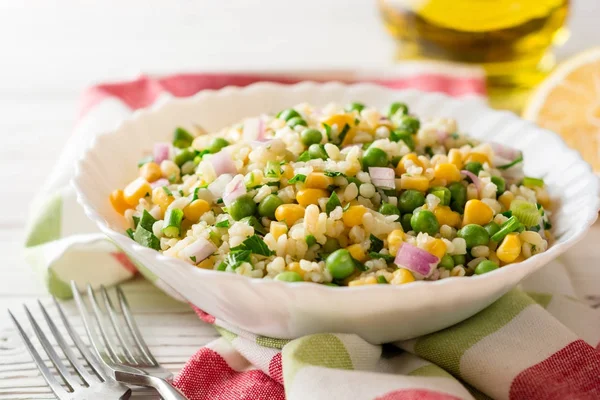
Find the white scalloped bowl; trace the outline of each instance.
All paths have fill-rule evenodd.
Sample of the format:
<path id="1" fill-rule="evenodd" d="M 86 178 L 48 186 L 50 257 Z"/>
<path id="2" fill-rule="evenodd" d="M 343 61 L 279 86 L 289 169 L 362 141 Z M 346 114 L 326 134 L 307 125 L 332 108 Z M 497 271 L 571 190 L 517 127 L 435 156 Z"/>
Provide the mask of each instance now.
<path id="1" fill-rule="evenodd" d="M 89 218 L 139 265 L 143 274 L 169 292 L 174 292 L 201 309 L 226 322 L 256 334 L 279 338 L 292 338 L 319 332 L 338 332 L 355 333 L 375 344 L 411 338 L 451 326 L 479 312 L 515 286 L 524 278 L 562 253 L 580 239 L 598 216 L 598 179 L 576 151 L 569 149 L 557 135 L 518 118 L 512 113 L 491 110 L 479 99 L 454 99 L 443 95 L 411 91 L 397 91 L 367 84 L 345 85 L 337 83 L 317 84 L 308 82 L 290 86 L 262 83 L 243 88 L 227 88 L 217 91 L 204 91 L 193 97 L 173 100 L 155 109 L 140 111 L 112 132 L 99 136 L 78 164 L 74 185 L 80 202 Z M 291 283 L 250 278 L 228 273 L 201 269 L 137 244 L 124 233 L 124 219 L 113 210 L 108 200 L 110 191 L 123 187 L 137 175 L 136 163 L 152 146 L 154 142 L 167 140 L 176 126 L 192 127 L 196 123 L 211 131 L 263 112 L 275 112 L 302 102 L 323 105 L 332 101 L 343 103 L 357 100 L 381 109 L 393 101 L 404 101 L 420 117 L 446 116 L 456 118 L 462 131 L 476 137 L 504 143 L 523 150 L 526 174 L 544 178 L 552 196 L 560 201 L 560 206 L 553 215 L 554 230 L 558 241 L 546 251 L 518 264 L 509 265 L 482 276 L 450 278 L 432 282 L 421 281 L 400 286 L 378 285 L 349 288 L 335 288 L 309 283 Z"/>

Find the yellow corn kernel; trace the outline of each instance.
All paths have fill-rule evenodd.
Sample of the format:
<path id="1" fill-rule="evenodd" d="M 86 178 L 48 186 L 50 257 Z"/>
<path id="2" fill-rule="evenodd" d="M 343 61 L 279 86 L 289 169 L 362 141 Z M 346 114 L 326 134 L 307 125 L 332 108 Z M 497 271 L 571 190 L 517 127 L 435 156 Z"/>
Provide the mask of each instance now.
<path id="1" fill-rule="evenodd" d="M 202 215 L 210 210 L 210 206 L 208 202 L 202 199 L 197 199 L 185 207 L 183 211 L 185 218 L 189 220 L 197 223 Z"/>
<path id="2" fill-rule="evenodd" d="M 404 284 L 415 281 L 415 279 L 411 272 L 408 270 L 403 268 L 399 268 L 399 269 L 393 272 L 392 274 L 392 278 L 390 282 L 392 284 L 401 285 L 399 284 Z"/>
<path id="3" fill-rule="evenodd" d="M 143 178 L 139 177 L 126 186 L 124 190 L 124 199 L 129 205 L 133 206 L 137 205 L 140 199 L 152 193 L 152 189 L 149 183 Z"/>
<path id="4" fill-rule="evenodd" d="M 449 162 L 453 164 L 460 170 L 462 169 L 464 165 L 462 159 L 462 155 L 459 149 L 450 149 L 448 154 L 448 158 Z"/>
<path id="5" fill-rule="evenodd" d="M 368 276 L 364 281 L 365 284 L 368 285 L 374 284 L 378 284 L 377 279 L 377 278 L 373 276 Z"/>
<path id="6" fill-rule="evenodd" d="M 333 178 L 328 176 L 321 172 L 313 172 L 308 175 L 305 182 L 305 185 L 307 188 L 326 189 L 333 184 Z"/>
<path id="7" fill-rule="evenodd" d="M 366 207 L 359 205 L 350 206 L 343 214 L 342 219 L 343 223 L 348 227 L 353 227 L 362 224 L 362 219 L 364 215 L 367 211 Z"/>
<path id="8" fill-rule="evenodd" d="M 498 197 L 498 200 L 502 205 L 505 211 L 510 209 L 510 205 L 514 199 L 514 197 L 515 197 L 513 193 L 509 191 L 505 191 L 503 194 Z"/>
<path id="9" fill-rule="evenodd" d="M 437 257 L 441 260 L 441 259 L 444 255 L 446 252 L 447 247 L 445 243 L 440 239 L 433 239 L 426 243 L 425 248 L 426 251 Z"/>
<path id="10" fill-rule="evenodd" d="M 434 177 L 438 179 L 444 179 L 448 182 L 457 182 L 461 180 L 460 171 L 456 165 L 452 163 L 441 163 L 435 165 L 434 172 Z"/>
<path id="11" fill-rule="evenodd" d="M 429 182 L 429 186 L 432 187 L 446 186 L 448 183 L 445 179 L 435 178 Z"/>
<path id="12" fill-rule="evenodd" d="M 348 282 L 348 286 L 350 287 L 361 286 L 365 284 L 365 282 L 364 281 L 359 279 L 360 280 L 355 280 Z"/>
<path id="13" fill-rule="evenodd" d="M 270 232 L 276 241 L 282 235 L 287 233 L 288 229 L 286 224 L 282 222 L 277 222 L 273 221 L 270 225 Z"/>
<path id="14" fill-rule="evenodd" d="M 140 177 L 144 178 L 147 182 L 154 182 L 162 177 L 162 172 L 159 165 L 153 162 L 149 162 L 140 167 L 139 172 Z"/>
<path id="15" fill-rule="evenodd" d="M 547 188 L 535 187 L 533 188 L 536 193 L 537 202 L 541 204 L 545 209 L 550 208 L 551 204 L 549 195 L 546 189 Z"/>
<path id="16" fill-rule="evenodd" d="M 336 114 L 329 117 L 322 122 L 330 126 L 337 125 L 338 132 L 341 132 L 344 128 L 346 124 L 349 125 L 350 129 L 345 136 L 341 146 L 344 146 L 353 142 L 356 133 L 355 124 L 355 116 L 351 113 L 346 114 Z"/>
<path id="17" fill-rule="evenodd" d="M 305 209 L 304 207 L 298 204 L 281 204 L 275 211 L 275 216 L 278 221 L 282 221 L 286 223 L 288 227 L 292 226 L 296 221 L 304 217 Z"/>
<path id="18" fill-rule="evenodd" d="M 447 206 L 437 206 L 433 211 L 440 225 L 447 225 L 456 228 L 460 227 L 461 222 L 461 218 L 459 213 L 453 211 Z"/>
<path id="19" fill-rule="evenodd" d="M 429 186 L 429 180 L 424 176 L 410 176 L 404 173 L 401 177 L 400 185 L 402 189 L 412 189 L 425 192 Z"/>
<path id="20" fill-rule="evenodd" d="M 288 179 L 286 180 L 292 179 L 295 174 L 294 173 L 294 169 L 288 164 L 286 164 L 281 167 L 282 171 L 283 169 L 283 175 L 282 173 L 283 178 Z"/>
<path id="21" fill-rule="evenodd" d="M 152 201 L 154 204 L 159 206 L 163 213 L 164 213 L 169 205 L 174 201 L 174 197 L 172 195 L 168 195 L 163 189 L 162 187 L 156 187 L 152 192 Z"/>
<path id="22" fill-rule="evenodd" d="M 367 258 L 365 250 L 363 248 L 360 244 L 354 244 L 347 247 L 346 250 L 348 250 L 351 256 L 355 259 L 361 262 L 365 262 Z"/>
<path id="23" fill-rule="evenodd" d="M 477 152 L 471 152 L 465 159 L 465 163 L 472 162 L 478 162 L 482 164 L 486 163 L 491 164 L 487 155 Z"/>
<path id="24" fill-rule="evenodd" d="M 502 261 L 506 263 L 511 263 L 515 261 L 521 252 L 521 242 L 519 238 L 518 233 L 510 233 L 504 238 L 499 246 L 496 251 L 496 256 Z"/>
<path id="25" fill-rule="evenodd" d="M 391 255 L 395 256 L 403 242 L 405 238 L 405 234 L 402 229 L 396 229 L 388 234 L 387 239 L 387 243 L 389 251 Z"/>
<path id="26" fill-rule="evenodd" d="M 296 196 L 296 200 L 301 206 L 306 207 L 312 204 L 318 205 L 318 199 L 331 196 L 329 192 L 323 189 L 306 188 L 306 189 L 299 190 Z"/>
<path id="27" fill-rule="evenodd" d="M 473 224 L 484 225 L 488 223 L 492 220 L 493 216 L 493 210 L 486 204 L 481 201 L 476 199 L 473 199 L 466 202 L 464 214 L 463 219 L 463 225 Z"/>
<path id="28" fill-rule="evenodd" d="M 198 264 L 197 263 L 197 267 L 203 269 L 213 269 L 214 265 L 214 263 L 209 259 L 211 258 L 207 258 Z"/>
<path id="29" fill-rule="evenodd" d="M 302 276 L 303 279 L 304 277 L 305 271 L 301 268 L 299 262 L 293 262 L 289 264 L 288 264 L 286 268 L 287 271 L 292 271 L 297 273 Z"/>
<path id="30" fill-rule="evenodd" d="M 396 174 L 397 176 L 401 176 L 402 174 L 406 173 L 406 167 L 405 163 L 409 160 L 413 162 L 416 166 L 420 167 L 424 167 L 423 166 L 422 162 L 418 159 L 418 157 L 416 153 L 408 153 L 401 158 L 397 166 L 396 167 Z"/>
<path id="31" fill-rule="evenodd" d="M 122 190 L 115 190 L 110 194 L 109 199 L 113 207 L 118 213 L 123 214 L 128 209 L 132 207 L 126 202 L 124 198 L 124 194 Z"/>

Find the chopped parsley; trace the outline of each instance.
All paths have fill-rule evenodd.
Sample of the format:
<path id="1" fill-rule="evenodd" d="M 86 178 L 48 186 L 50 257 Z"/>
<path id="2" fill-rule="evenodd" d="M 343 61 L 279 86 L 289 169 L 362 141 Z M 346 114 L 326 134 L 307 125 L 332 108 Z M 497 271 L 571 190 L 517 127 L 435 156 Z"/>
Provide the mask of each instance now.
<path id="1" fill-rule="evenodd" d="M 293 184 L 299 182 L 305 182 L 307 176 L 303 174 L 296 174 L 290 179 L 288 181 L 289 184 Z"/>
<path id="2" fill-rule="evenodd" d="M 144 210 L 141 219 L 139 219 L 139 222 L 136 228 L 140 226 L 149 231 L 152 231 L 152 227 L 155 222 L 157 221 L 148 211 Z"/>
<path id="3" fill-rule="evenodd" d="M 173 196 L 172 192 L 171 191 L 167 186 L 163 186 L 162 188 L 165 193 L 169 196 Z"/>
<path id="4" fill-rule="evenodd" d="M 434 153 L 431 147 L 432 146 L 426 146 L 424 149 L 425 152 L 428 156 L 433 157 L 434 155 Z"/>
<path id="5" fill-rule="evenodd" d="M 134 239 L 134 231 L 130 228 L 129 227 L 126 231 L 127 235 L 132 239 Z"/>
<path id="6" fill-rule="evenodd" d="M 310 156 L 308 152 L 309 151 L 305 151 L 297 158 L 297 162 L 305 162 L 310 160 Z"/>
<path id="7" fill-rule="evenodd" d="M 547 221 L 545 221 L 543 222 L 544 226 L 544 230 L 545 229 L 547 230 L 552 229 L 552 225 L 551 222 Z"/>
<path id="8" fill-rule="evenodd" d="M 179 190 L 179 193 L 181 197 L 184 197 L 184 193 L 183 190 Z"/>
<path id="9" fill-rule="evenodd" d="M 228 265 L 224 262 L 222 262 L 217 266 L 217 270 L 220 271 L 225 271 L 227 266 Z"/>
<path id="10" fill-rule="evenodd" d="M 350 125 L 346 124 L 345 124 L 344 128 L 343 128 L 338 137 L 338 140 L 340 144 L 343 143 L 344 140 L 346 136 L 350 129 Z"/>
<path id="11" fill-rule="evenodd" d="M 345 177 L 347 176 L 343 173 L 336 171 L 324 171 L 324 175 L 330 177 L 338 177 L 340 176 Z"/>
<path id="12" fill-rule="evenodd" d="M 225 268 L 230 268 L 228 269 L 234 270 L 239 267 L 242 263 L 250 261 L 251 250 L 234 250 L 232 249 L 225 259 Z M 219 269 L 221 266 L 219 264 Z"/>
<path id="13" fill-rule="evenodd" d="M 224 228 L 228 228 L 230 225 L 229 220 L 226 219 L 226 220 L 221 221 L 215 224 L 215 227 Z"/>
<path id="14" fill-rule="evenodd" d="M 330 143 L 332 141 L 331 128 L 328 124 L 322 123 L 324 124 L 322 124 L 325 130 L 327 138 Z"/>
<path id="15" fill-rule="evenodd" d="M 355 125 L 359 125 L 360 121 L 358 118 L 354 118 L 356 119 L 354 121 Z"/>
<path id="16" fill-rule="evenodd" d="M 450 134 L 450 137 L 455 140 L 459 139 L 459 137 L 460 137 L 458 133 L 454 132 L 455 133 Z"/>
<path id="17" fill-rule="evenodd" d="M 332 192 L 332 193 L 329 199 L 326 204 L 326 213 L 329 214 L 337 207 L 342 205 L 340 201 L 339 198 L 335 192 Z"/>
<path id="18" fill-rule="evenodd" d="M 383 259 L 387 262 L 386 263 L 392 262 L 395 258 L 394 256 L 386 254 L 382 254 L 377 252 L 371 252 L 373 251 L 369 252 L 369 256 L 374 259 Z"/>
<path id="19" fill-rule="evenodd" d="M 251 216 L 247 217 L 243 217 L 239 222 L 242 222 L 247 224 L 253 227 L 255 232 L 256 232 L 264 236 L 264 235 L 268 234 L 264 227 L 260 222 L 255 216 Z"/>
<path id="20" fill-rule="evenodd" d="M 362 263 L 356 259 L 352 257 L 351 257 L 354 263 L 356 268 L 361 271 L 364 272 L 368 270 L 368 269 L 365 264 Z"/>
<path id="21" fill-rule="evenodd" d="M 217 204 L 223 204 L 223 200 L 222 198 L 218 198 L 216 201 Z"/>
<path id="22" fill-rule="evenodd" d="M 190 260 L 194 262 L 195 264 L 197 261 L 197 260 L 196 256 L 190 256 L 190 258 L 189 256 Z"/>
<path id="23" fill-rule="evenodd" d="M 137 228 L 138 224 L 140 220 L 140 217 L 134 216 L 132 216 L 133 221 L 134 225 L 134 229 Z"/>
<path id="24" fill-rule="evenodd" d="M 254 235 L 249 237 L 241 244 L 231 249 L 233 251 L 250 251 L 251 253 L 266 256 L 270 256 L 276 253 L 269 249 L 265 242 L 258 235 Z"/>
<path id="25" fill-rule="evenodd" d="M 382 275 L 381 275 L 377 277 L 377 280 L 378 284 L 387 284 L 389 283 L 386 278 Z"/>
<path id="26" fill-rule="evenodd" d="M 198 192 L 200 189 L 200 187 L 196 187 L 198 188 L 195 188 L 193 194 L 192 201 L 194 201 L 198 199 Z"/>
<path id="27" fill-rule="evenodd" d="M 383 247 L 383 241 L 375 236 L 376 235 L 371 234 L 369 238 L 371 243 L 370 246 L 369 251 L 378 253 Z"/>

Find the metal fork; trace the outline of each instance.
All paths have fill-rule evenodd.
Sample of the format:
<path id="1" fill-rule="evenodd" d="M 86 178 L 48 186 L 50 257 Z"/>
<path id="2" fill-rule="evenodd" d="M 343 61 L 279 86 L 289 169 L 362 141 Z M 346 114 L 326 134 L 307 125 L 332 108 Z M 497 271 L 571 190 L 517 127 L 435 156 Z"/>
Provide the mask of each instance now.
<path id="1" fill-rule="evenodd" d="M 116 290 L 119 303 L 120 312 L 117 311 L 105 288 L 101 286 L 100 291 L 105 311 L 104 313 L 90 284 L 87 285 L 87 292 L 93 313 L 95 325 L 89 315 L 87 307 L 74 282 L 72 280 L 71 288 L 93 348 L 113 376 L 116 380 L 127 384 L 151 387 L 155 388 L 165 400 L 188 400 L 185 396 L 172 385 L 173 374 L 158 363 L 152 355 L 141 334 L 134 319 L 123 291 L 117 286 Z M 108 325 L 112 325 L 113 338 L 109 333 Z M 106 323 L 107 313 L 110 323 Z M 100 335 L 96 333 L 96 327 L 99 331 Z"/>
<path id="2" fill-rule="evenodd" d="M 58 302 L 54 299 L 55 304 L 58 310 L 62 321 L 69 335 L 83 357 L 95 373 L 90 373 L 66 342 L 40 301 L 38 301 L 39 306 L 50 330 L 60 348 L 77 375 L 71 373 L 54 349 L 28 308 L 24 306 L 27 317 L 33 328 L 34 332 L 65 385 L 71 390 L 69 392 L 64 388 L 47 366 L 18 321 L 10 310 L 8 312 L 28 350 L 43 377 L 46 381 L 55 395 L 61 400 L 73 400 L 94 399 L 101 400 L 128 399 L 131 395 L 131 390 L 108 375 L 103 369 L 99 360 L 91 354 L 72 327 Z"/>

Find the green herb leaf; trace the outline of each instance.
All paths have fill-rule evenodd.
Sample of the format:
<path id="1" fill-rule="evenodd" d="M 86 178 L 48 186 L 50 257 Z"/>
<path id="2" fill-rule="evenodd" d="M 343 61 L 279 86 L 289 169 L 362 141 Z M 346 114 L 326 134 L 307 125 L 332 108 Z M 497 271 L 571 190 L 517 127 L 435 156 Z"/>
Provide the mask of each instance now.
<path id="1" fill-rule="evenodd" d="M 153 234 L 151 230 L 146 230 L 143 226 L 141 222 L 134 233 L 133 239 L 138 243 L 143 246 L 151 248 L 155 250 L 160 250 L 160 242 L 158 238 Z"/>
<path id="2" fill-rule="evenodd" d="M 141 226 L 143 228 L 151 232 L 152 232 L 152 228 L 153 224 L 157 221 L 148 211 L 144 210 L 141 219 L 140 219 L 137 227 L 136 228 Z"/>
<path id="3" fill-rule="evenodd" d="M 336 177 L 340 176 L 345 177 L 347 176 L 343 173 L 335 171 L 324 171 L 324 175 L 330 177 Z"/>
<path id="4" fill-rule="evenodd" d="M 258 219 L 254 216 L 248 216 L 250 217 L 245 217 L 240 220 L 240 222 L 246 223 L 254 228 L 254 231 L 264 236 L 265 234 L 266 236 L 267 232 L 264 227 Z"/>
<path id="5" fill-rule="evenodd" d="M 521 152 L 518 157 L 513 161 L 511 163 L 500 166 L 497 166 L 498 169 L 505 170 L 519 163 L 523 162 L 523 157 Z"/>
<path id="6" fill-rule="evenodd" d="M 382 250 L 384 244 L 382 240 L 376 237 L 375 235 L 371 234 L 369 238 L 371 243 L 370 246 L 369 251 L 371 252 L 375 252 L 377 253 Z"/>
<path id="7" fill-rule="evenodd" d="M 288 181 L 289 184 L 293 184 L 299 182 L 305 182 L 307 176 L 303 174 L 296 174 L 290 179 Z"/>
<path id="8" fill-rule="evenodd" d="M 387 284 L 389 283 L 383 275 L 381 275 L 377 277 L 377 282 L 380 284 Z"/>
<path id="9" fill-rule="evenodd" d="M 215 224 L 215 227 L 224 228 L 228 228 L 230 225 L 229 220 L 226 219 L 226 220 L 221 221 Z"/>
<path id="10" fill-rule="evenodd" d="M 179 190 L 179 193 L 181 197 L 184 197 L 184 193 L 183 190 Z"/>
<path id="11" fill-rule="evenodd" d="M 304 152 L 300 154 L 296 161 L 299 162 L 306 162 L 310 160 L 310 156 L 308 152 L 309 151 L 304 151 Z"/>
<path id="12" fill-rule="evenodd" d="M 322 124 L 325 130 L 328 141 L 332 142 L 331 127 L 327 124 L 324 123 Z"/>
<path id="13" fill-rule="evenodd" d="M 250 261 L 251 250 L 231 250 L 227 256 L 225 260 L 226 268 L 235 269 L 240 266 L 244 262 Z"/>
<path id="14" fill-rule="evenodd" d="M 249 237 L 241 244 L 231 249 L 233 251 L 237 251 L 246 250 L 259 255 L 270 256 L 276 253 L 269 249 L 265 242 L 258 235 L 254 235 Z"/>
<path id="15" fill-rule="evenodd" d="M 433 157 L 434 155 L 433 151 L 431 147 L 432 146 L 426 146 L 424 149 L 425 152 L 428 156 Z"/>
<path id="16" fill-rule="evenodd" d="M 196 256 L 191 256 L 189 257 L 194 263 L 198 262 L 195 260 L 197 260 Z"/>
<path id="17" fill-rule="evenodd" d="M 134 231 L 130 228 L 129 227 L 126 231 L 127 235 L 132 239 L 134 239 Z"/>
<path id="18" fill-rule="evenodd" d="M 340 144 L 343 143 L 344 140 L 346 136 L 350 129 L 350 125 L 346 123 L 344 127 L 338 136 L 338 141 Z"/>
<path id="19" fill-rule="evenodd" d="M 347 211 L 351 205 L 352 204 L 348 203 L 343 207 L 343 212 Z"/>
<path id="20" fill-rule="evenodd" d="M 198 192 L 200 189 L 200 187 L 196 187 L 198 188 L 195 188 L 193 193 L 192 202 L 198 199 Z"/>
<path id="21" fill-rule="evenodd" d="M 171 191 L 167 186 L 163 186 L 162 188 L 165 193 L 169 196 L 173 196 L 172 192 Z"/>
<path id="22" fill-rule="evenodd" d="M 374 259 L 383 259 L 387 262 L 386 263 L 392 262 L 395 258 L 394 256 L 386 254 L 382 254 L 377 252 L 369 252 L 369 256 Z"/>
<path id="23" fill-rule="evenodd" d="M 342 205 L 340 201 L 339 198 L 335 192 L 332 192 L 332 193 L 329 199 L 326 204 L 326 213 L 329 214 L 337 207 Z"/>
<path id="24" fill-rule="evenodd" d="M 188 147 L 193 143 L 194 138 L 186 129 L 179 127 L 175 129 L 173 136 L 173 144 L 175 147 L 183 149 Z"/>
<path id="25" fill-rule="evenodd" d="M 459 139 L 459 137 L 460 137 L 458 133 L 454 132 L 456 133 L 452 133 L 451 132 L 450 137 L 455 140 Z"/>
<path id="26" fill-rule="evenodd" d="M 315 244 L 317 243 L 316 239 L 314 235 L 307 235 L 305 239 L 307 245 L 310 247 Z"/>
<path id="27" fill-rule="evenodd" d="M 352 257 L 351 257 L 354 263 L 356 268 L 361 271 L 364 272 L 368 270 L 368 269 L 365 264 L 364 264 Z"/>
<path id="28" fill-rule="evenodd" d="M 133 221 L 134 225 L 134 229 L 136 229 L 139 223 L 140 219 L 140 217 L 134 216 L 132 216 Z"/>

